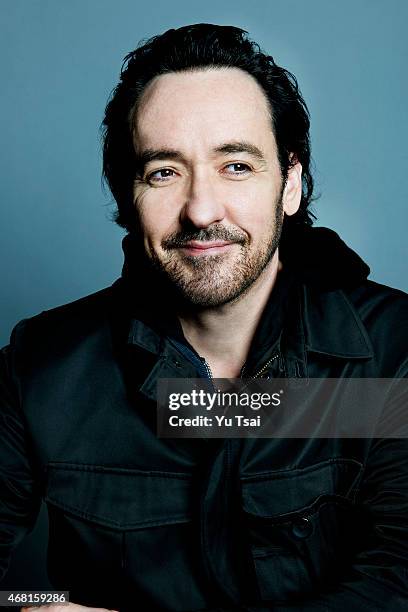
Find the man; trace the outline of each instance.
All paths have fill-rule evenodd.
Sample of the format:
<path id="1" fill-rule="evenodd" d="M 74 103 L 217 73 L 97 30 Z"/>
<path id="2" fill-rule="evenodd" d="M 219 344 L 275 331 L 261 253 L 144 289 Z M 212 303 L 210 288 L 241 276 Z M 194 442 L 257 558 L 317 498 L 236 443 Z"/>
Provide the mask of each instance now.
<path id="1" fill-rule="evenodd" d="M 54 588 L 70 590 L 73 610 L 98 607 L 122 610 L 252 610 L 341 611 L 406 610 L 408 606 L 408 449 L 405 437 L 347 439 L 340 437 L 199 440 L 158 438 L 156 434 L 156 390 L 159 379 L 209 377 L 384 378 L 406 378 L 407 298 L 400 292 L 366 280 L 370 269 L 332 231 L 312 228 L 309 207 L 312 197 L 308 113 L 293 76 L 260 51 L 239 28 L 200 24 L 172 30 L 152 39 L 127 56 L 120 81 L 105 111 L 104 173 L 118 205 L 117 222 L 128 231 L 124 240 L 125 262 L 121 278 L 105 290 L 19 323 L 3 353 L 0 529 L 2 536 L 0 568 L 4 576 L 12 547 L 34 523 L 41 498 L 47 502 L 50 521 L 48 571 Z"/>

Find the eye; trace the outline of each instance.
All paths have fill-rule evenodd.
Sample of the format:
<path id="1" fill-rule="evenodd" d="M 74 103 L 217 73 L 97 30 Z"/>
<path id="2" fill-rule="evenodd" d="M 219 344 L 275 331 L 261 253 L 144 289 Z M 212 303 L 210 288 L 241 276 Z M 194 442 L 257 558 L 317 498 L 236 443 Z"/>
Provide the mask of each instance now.
<path id="1" fill-rule="evenodd" d="M 224 170 L 226 170 L 227 170 L 227 173 L 233 176 L 240 176 L 245 175 L 251 172 L 251 167 L 248 165 L 244 163 L 240 162 L 234 162 L 224 166 Z M 232 170 L 228 170 L 230 168 L 232 168 Z"/>
<path id="2" fill-rule="evenodd" d="M 153 183 L 168 182 L 168 180 L 174 177 L 175 175 L 175 171 L 169 168 L 162 168 L 150 173 L 147 177 L 147 182 Z"/>

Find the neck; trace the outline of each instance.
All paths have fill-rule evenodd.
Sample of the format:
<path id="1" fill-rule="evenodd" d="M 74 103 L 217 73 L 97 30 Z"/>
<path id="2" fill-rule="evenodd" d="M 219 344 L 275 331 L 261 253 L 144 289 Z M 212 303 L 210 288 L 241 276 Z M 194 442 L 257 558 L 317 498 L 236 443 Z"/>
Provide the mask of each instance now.
<path id="1" fill-rule="evenodd" d="M 239 298 L 233 302 L 214 308 L 200 309 L 179 314 L 179 319 L 185 336 L 201 357 L 205 358 L 211 369 L 214 378 L 230 378 L 239 377 L 242 368 L 246 360 L 252 340 L 266 304 L 277 278 L 281 265 L 276 251 L 271 261 L 251 287 Z"/>

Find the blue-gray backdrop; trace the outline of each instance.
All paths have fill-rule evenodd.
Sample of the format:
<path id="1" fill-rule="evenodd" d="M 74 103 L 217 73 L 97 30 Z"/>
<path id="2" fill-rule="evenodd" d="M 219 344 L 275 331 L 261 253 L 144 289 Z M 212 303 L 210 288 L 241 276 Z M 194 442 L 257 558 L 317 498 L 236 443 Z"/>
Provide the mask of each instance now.
<path id="1" fill-rule="evenodd" d="M 144 2 L 137 0 L 0 0 L 1 147 L 0 272 L 2 286 L 0 344 L 6 344 L 11 327 L 22 318 L 76 298 L 110 284 L 120 273 L 122 254 L 120 244 L 123 232 L 109 220 L 113 207 L 109 194 L 101 189 L 99 127 L 107 97 L 117 81 L 122 58 L 141 39 L 187 23 L 206 22 L 237 25 L 249 31 L 253 38 L 296 76 L 311 112 L 313 154 L 316 166 L 317 189 L 322 195 L 315 207 L 319 224 L 333 228 L 371 265 L 372 279 L 407 291 L 407 154 L 408 128 L 407 113 L 408 3 L 404 0 L 344 0 L 340 2 L 292 0 L 206 0 L 201 2 L 184 0 Z M 43 510 L 36 529 L 17 551 L 5 585 L 17 588 L 45 588 L 44 566 L 46 518 Z"/>

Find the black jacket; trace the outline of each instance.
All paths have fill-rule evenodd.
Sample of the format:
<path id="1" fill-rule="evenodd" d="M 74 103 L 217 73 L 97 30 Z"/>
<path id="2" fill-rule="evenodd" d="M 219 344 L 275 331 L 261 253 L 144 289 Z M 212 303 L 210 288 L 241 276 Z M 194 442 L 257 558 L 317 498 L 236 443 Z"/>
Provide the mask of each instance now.
<path id="1" fill-rule="evenodd" d="M 20 322 L 13 331 L 10 344 L 2 350 L 0 434 L 0 578 L 5 574 L 11 550 L 35 522 L 41 498 L 47 502 L 50 526 L 48 560 L 49 578 L 56 589 L 70 590 L 71 600 L 84 605 L 129 610 L 245 610 L 367 612 L 382 610 L 397 612 L 408 609 L 408 440 L 403 437 L 378 439 L 293 439 L 201 440 L 159 439 L 155 433 L 157 379 L 199 376 L 195 366 L 171 339 L 178 333 L 176 320 L 168 314 L 167 298 L 142 275 L 138 277 L 130 249 L 122 278 L 102 291 Z M 319 378 L 349 377 L 402 378 L 407 376 L 408 299 L 404 293 L 366 280 L 368 268 L 332 231 L 309 228 L 282 245 L 282 257 L 293 278 L 283 300 L 281 334 L 269 342 L 262 332 L 251 350 L 252 368 L 269 363 L 262 375 Z"/>

